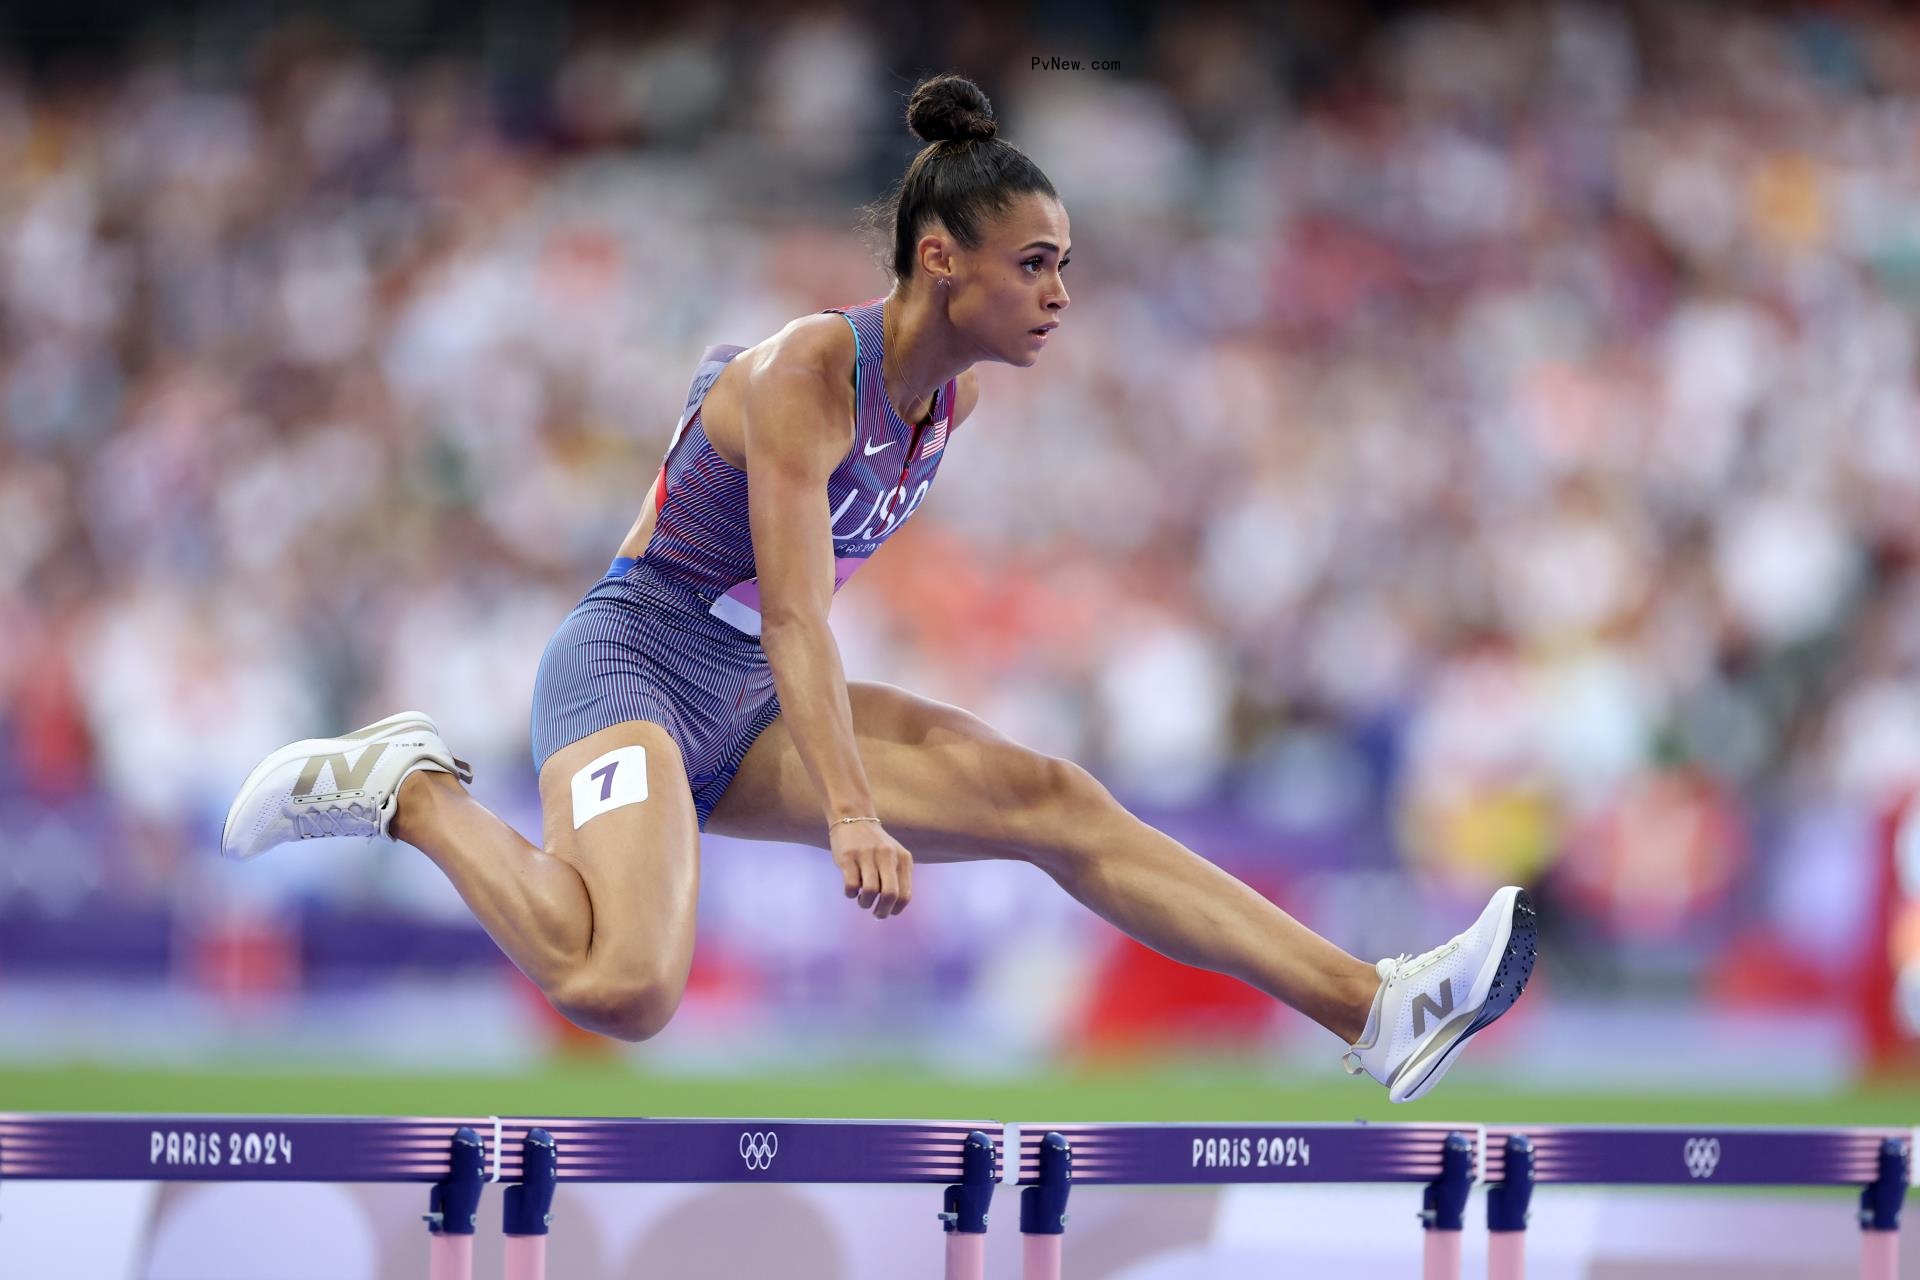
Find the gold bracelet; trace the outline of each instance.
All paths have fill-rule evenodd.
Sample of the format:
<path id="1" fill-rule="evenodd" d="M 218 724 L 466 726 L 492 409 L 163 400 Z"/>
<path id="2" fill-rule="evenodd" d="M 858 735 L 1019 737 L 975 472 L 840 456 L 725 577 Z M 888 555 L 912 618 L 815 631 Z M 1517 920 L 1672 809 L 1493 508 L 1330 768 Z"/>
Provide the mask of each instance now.
<path id="1" fill-rule="evenodd" d="M 857 816 L 838 819 L 829 824 L 829 828 L 846 823 L 863 822 L 872 822 L 877 824 L 881 821 L 878 817 L 864 816 Z"/>

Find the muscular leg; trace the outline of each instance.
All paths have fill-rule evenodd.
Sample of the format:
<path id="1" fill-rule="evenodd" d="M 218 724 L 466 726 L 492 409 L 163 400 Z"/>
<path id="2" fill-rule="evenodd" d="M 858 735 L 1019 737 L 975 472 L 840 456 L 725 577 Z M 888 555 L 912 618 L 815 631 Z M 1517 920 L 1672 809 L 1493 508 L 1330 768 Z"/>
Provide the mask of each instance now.
<path id="1" fill-rule="evenodd" d="M 698 882 L 698 826 L 680 752 L 663 727 L 634 720 L 597 732 L 553 754 L 540 772 L 544 848 L 536 848 L 478 802 L 450 774 L 418 771 L 402 784 L 391 833 L 427 854 L 444 871 L 494 940 L 561 1012 L 583 1027 L 621 1039 L 640 1040 L 657 1033 L 673 1015 L 690 969 Z M 645 748 L 648 799 L 606 811 L 573 828 L 572 778 L 583 766 L 614 749 L 628 746 Z"/>
<path id="2" fill-rule="evenodd" d="M 921 862 L 1018 857 L 1041 868 L 1078 900 L 1140 942 L 1178 961 L 1235 976 L 1281 1000 L 1349 1042 L 1359 1037 L 1379 982 L 1375 969 L 1314 933 L 1243 883 L 1131 814 L 1080 766 L 1021 747 L 967 712 L 885 684 L 849 683 L 855 733 L 880 816 L 890 832 Z M 708 822 L 710 832 L 825 846 L 824 814 L 782 719 L 761 734 Z"/>

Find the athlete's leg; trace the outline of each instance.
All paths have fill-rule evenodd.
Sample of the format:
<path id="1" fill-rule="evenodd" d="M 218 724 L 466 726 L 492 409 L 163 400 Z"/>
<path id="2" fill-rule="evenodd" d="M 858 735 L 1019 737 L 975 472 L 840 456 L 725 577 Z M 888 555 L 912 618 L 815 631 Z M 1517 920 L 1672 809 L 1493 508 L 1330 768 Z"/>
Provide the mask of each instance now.
<path id="1" fill-rule="evenodd" d="M 667 730 L 651 722 L 629 721 L 608 727 L 555 752 L 540 770 L 544 848 L 536 848 L 472 797 L 450 774 L 417 772 L 403 782 L 390 833 L 424 852 L 444 871 L 494 940 L 561 1012 L 585 1028 L 622 1039 L 641 1041 L 662 1029 L 675 1011 L 691 965 L 698 880 L 698 828 L 681 753 Z M 623 747 L 628 752 L 583 780 L 577 816 L 575 777 L 602 757 Z M 645 798 L 621 802 L 641 794 L 621 769 L 645 768 Z"/>
<path id="2" fill-rule="evenodd" d="M 1235 976 L 1269 993 L 1351 1042 L 1361 1034 L 1380 981 L 1375 969 L 1314 933 L 1242 882 L 1134 816 L 1081 766 L 1020 746 L 964 710 L 882 684 L 853 682 L 848 685 L 855 732 L 880 819 L 909 852 L 922 862 L 1017 857 L 1042 868 L 1069 893 L 1129 935 L 1175 960 Z M 709 832 L 826 845 L 824 814 L 783 719 L 775 721 L 754 744 L 708 821 Z"/>

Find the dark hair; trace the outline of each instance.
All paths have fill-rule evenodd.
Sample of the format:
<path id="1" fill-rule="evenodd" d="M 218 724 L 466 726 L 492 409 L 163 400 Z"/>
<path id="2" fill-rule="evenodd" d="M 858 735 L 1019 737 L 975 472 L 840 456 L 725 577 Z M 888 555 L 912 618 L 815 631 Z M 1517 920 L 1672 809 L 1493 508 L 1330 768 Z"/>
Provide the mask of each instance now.
<path id="1" fill-rule="evenodd" d="M 930 223 L 938 220 L 965 248 L 979 247 L 985 222 L 1006 211 L 1016 195 L 1035 191 L 1057 199 L 1055 189 L 1038 167 L 1019 149 L 997 137 L 998 128 L 989 101 L 977 85 L 963 76 L 948 74 L 927 78 L 914 87 L 905 117 L 912 133 L 928 144 L 913 159 L 895 193 L 869 211 L 870 226 L 891 228 L 891 271 L 897 280 L 907 280 L 913 272 L 915 244 Z"/>

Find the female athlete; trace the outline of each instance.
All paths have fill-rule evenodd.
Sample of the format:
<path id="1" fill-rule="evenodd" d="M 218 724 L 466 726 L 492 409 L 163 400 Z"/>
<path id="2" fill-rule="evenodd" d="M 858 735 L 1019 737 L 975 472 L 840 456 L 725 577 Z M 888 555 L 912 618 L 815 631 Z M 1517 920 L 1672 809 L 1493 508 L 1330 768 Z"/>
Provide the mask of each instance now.
<path id="1" fill-rule="evenodd" d="M 379 834 L 414 845 L 440 866 L 505 953 L 570 1020 L 607 1036 L 640 1041 L 661 1032 L 679 1004 L 693 953 L 700 831 L 824 846 L 850 897 L 883 920 L 908 908 L 915 860 L 1025 859 L 1118 928 L 1173 959 L 1238 977 L 1309 1016 L 1349 1044 L 1343 1062 L 1408 1101 L 1433 1086 L 1468 1039 L 1512 1006 L 1532 970 L 1535 933 L 1531 903 L 1518 887 L 1500 890 L 1472 928 L 1431 952 L 1364 963 L 1318 936 L 1239 881 L 1133 816 L 1083 767 L 1022 747 L 967 712 L 884 684 L 847 681 L 827 617 L 832 595 L 924 502 L 946 449 L 977 404 L 976 363 L 1034 366 L 1068 311 L 1069 219 L 1050 182 L 1024 153 L 999 138 L 987 98 L 966 78 L 942 75 L 919 84 L 908 103 L 908 125 L 927 145 L 910 164 L 893 209 L 893 289 L 886 297 L 801 318 L 753 347 L 713 346 L 703 356 L 658 478 L 610 568 L 553 635 L 535 676 L 532 743 L 543 809 L 543 847 L 533 846 L 469 795 L 470 775 L 423 713 L 402 713 L 339 738 L 301 740 L 269 756 L 244 783 L 223 831 L 223 852 L 240 859 L 313 834 Z"/>

